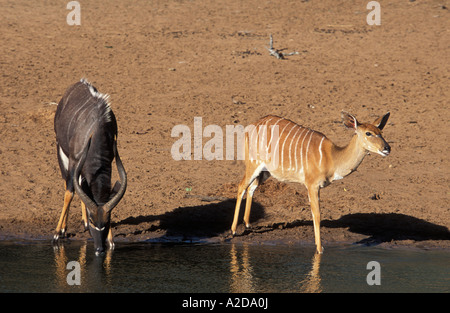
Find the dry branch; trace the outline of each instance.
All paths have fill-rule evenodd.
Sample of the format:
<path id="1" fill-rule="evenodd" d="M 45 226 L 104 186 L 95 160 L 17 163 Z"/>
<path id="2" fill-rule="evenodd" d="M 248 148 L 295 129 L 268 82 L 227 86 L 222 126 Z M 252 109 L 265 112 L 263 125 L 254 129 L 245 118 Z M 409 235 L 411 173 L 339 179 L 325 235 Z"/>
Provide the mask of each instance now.
<path id="1" fill-rule="evenodd" d="M 281 51 L 285 49 L 274 49 L 273 46 L 273 39 L 272 34 L 270 34 L 270 38 L 269 47 L 266 47 L 266 48 L 270 53 L 270 55 L 274 56 L 278 59 L 285 59 L 286 56 L 292 56 L 290 55 L 300 54 L 296 51 L 294 51 L 290 53 L 284 53 Z"/>

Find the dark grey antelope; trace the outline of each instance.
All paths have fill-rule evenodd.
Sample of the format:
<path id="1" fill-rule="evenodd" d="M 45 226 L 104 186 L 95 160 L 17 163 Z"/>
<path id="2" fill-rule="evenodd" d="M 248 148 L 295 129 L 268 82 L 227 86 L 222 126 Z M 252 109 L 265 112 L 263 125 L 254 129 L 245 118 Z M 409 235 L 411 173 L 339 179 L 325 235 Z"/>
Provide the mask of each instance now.
<path id="1" fill-rule="evenodd" d="M 117 125 L 115 116 L 112 111 L 108 100 L 109 96 L 101 93 L 87 81 L 83 79 L 68 88 L 59 103 L 55 116 L 54 124 L 57 143 L 57 154 L 62 176 L 65 182 L 65 188 L 64 203 L 61 215 L 55 231 L 54 242 L 65 235 L 66 231 L 69 209 L 75 190 L 81 199 L 82 217 L 85 229 L 89 229 L 90 233 L 94 240 L 95 254 L 99 254 L 104 251 L 106 242 L 111 250 L 114 246 L 110 223 L 111 211 L 119 203 L 125 192 L 127 184 L 127 176 L 117 150 Z M 120 180 L 111 189 L 112 160 L 115 158 Z"/>

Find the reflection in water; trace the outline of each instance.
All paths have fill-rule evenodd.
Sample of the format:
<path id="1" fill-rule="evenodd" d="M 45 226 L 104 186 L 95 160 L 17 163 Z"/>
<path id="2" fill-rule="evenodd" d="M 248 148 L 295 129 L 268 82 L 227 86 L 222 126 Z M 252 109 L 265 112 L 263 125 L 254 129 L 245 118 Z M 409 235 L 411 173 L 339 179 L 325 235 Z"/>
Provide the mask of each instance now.
<path id="1" fill-rule="evenodd" d="M 109 292 L 120 289 L 119 285 L 125 283 L 125 288 L 132 288 L 131 284 L 141 284 L 142 292 L 152 287 L 144 282 L 130 281 L 120 281 L 120 277 L 133 277 L 137 268 L 135 262 L 140 262 L 153 256 L 157 260 L 164 260 L 163 262 L 149 263 L 155 274 L 163 275 L 166 281 L 191 281 L 191 287 L 195 286 L 190 275 L 195 275 L 193 271 L 200 266 L 204 269 L 205 278 L 202 285 L 204 289 L 209 291 L 208 284 L 217 283 L 217 278 L 208 283 L 208 271 L 214 270 L 205 263 L 204 255 L 220 255 L 220 251 L 227 251 L 222 268 L 230 277 L 220 275 L 225 279 L 219 292 L 245 293 L 270 292 L 279 292 L 282 285 L 286 286 L 281 291 L 317 293 L 323 291 L 321 283 L 320 266 L 322 255 L 313 253 L 312 259 L 308 251 L 303 255 L 285 248 L 264 247 L 252 245 L 247 243 L 216 246 L 180 246 L 181 255 L 176 246 L 171 248 L 154 250 L 151 245 L 146 245 L 144 249 L 130 249 L 114 251 L 108 250 L 104 256 L 96 256 L 86 252 L 89 243 L 85 242 L 80 245 L 61 246 L 54 248 L 55 287 L 58 292 Z M 77 261 L 80 266 L 80 285 L 70 285 L 67 280 L 69 274 L 73 269 L 66 265 L 72 261 Z M 177 266 L 171 266 L 170 261 L 173 257 Z M 184 266 L 191 263 L 195 264 L 195 268 Z M 164 286 L 165 288 L 181 288 L 178 286 Z M 212 263 L 217 266 L 216 262 Z"/>
<path id="2" fill-rule="evenodd" d="M 49 242 L 16 242 L 0 241 L 0 292 L 194 292 L 233 292 L 238 293 L 295 292 L 449 292 L 449 250 L 437 250 L 385 249 L 355 245 L 330 247 L 323 255 L 314 254 L 314 246 L 265 244 L 260 245 L 239 243 L 212 244 L 158 243 L 120 243 L 115 249 L 98 258 L 92 252 L 92 242 L 69 241 L 54 250 Z M 380 262 L 382 274 L 381 286 L 367 285 L 367 264 L 372 261 Z M 81 285 L 69 285 L 67 278 L 73 269 L 68 265 L 72 260 L 79 263 Z"/>
<path id="3" fill-rule="evenodd" d="M 65 292 L 78 290 L 79 291 L 106 291 L 104 287 L 110 285 L 111 267 L 111 263 L 113 251 L 111 250 L 107 250 L 104 256 L 96 256 L 88 263 L 86 259 L 87 242 L 84 242 L 80 247 L 77 255 L 69 257 L 67 255 L 65 245 L 54 246 L 54 252 L 55 272 L 56 284 L 59 291 Z M 81 277 L 79 286 L 75 285 L 68 285 L 67 277 L 71 270 L 71 267 L 67 268 L 68 262 L 76 260 L 80 266 L 80 273 Z M 89 286 L 90 290 L 86 290 L 86 286 Z"/>
<path id="4" fill-rule="evenodd" d="M 236 248 L 236 244 L 231 244 L 230 255 L 231 259 L 230 262 L 231 280 L 230 291 L 234 293 L 252 293 L 256 292 L 256 291 L 253 285 L 253 269 L 250 263 L 248 244 L 244 242 L 242 253 L 239 253 Z"/>
<path id="5" fill-rule="evenodd" d="M 66 265 L 68 262 L 67 257 L 65 251 L 65 247 L 62 245 L 58 247 L 54 247 L 55 257 L 54 255 L 55 265 L 55 270 L 56 284 L 57 284 L 59 288 L 63 289 L 67 286 L 66 277 L 67 273 L 66 269 Z"/>
<path id="6" fill-rule="evenodd" d="M 321 279 L 319 271 L 322 254 L 314 253 L 314 255 L 312 259 L 312 266 L 311 270 L 306 277 L 301 286 L 300 289 L 301 292 L 312 293 L 317 293 L 322 292 L 321 281 Z"/>
<path id="7" fill-rule="evenodd" d="M 241 250 L 237 248 L 236 244 L 232 243 L 230 250 L 230 270 L 231 276 L 230 291 L 234 293 L 253 293 L 261 289 L 261 286 L 257 286 L 257 280 L 255 276 L 253 267 L 251 263 L 251 247 L 249 244 L 245 243 L 240 246 Z M 317 293 L 322 292 L 321 279 L 319 271 L 322 254 L 314 253 L 311 262 L 311 269 L 299 283 L 300 287 L 298 291 L 308 293 Z M 261 258 L 255 257 L 255 262 L 260 262 Z M 261 265 L 255 264 L 256 268 Z"/>

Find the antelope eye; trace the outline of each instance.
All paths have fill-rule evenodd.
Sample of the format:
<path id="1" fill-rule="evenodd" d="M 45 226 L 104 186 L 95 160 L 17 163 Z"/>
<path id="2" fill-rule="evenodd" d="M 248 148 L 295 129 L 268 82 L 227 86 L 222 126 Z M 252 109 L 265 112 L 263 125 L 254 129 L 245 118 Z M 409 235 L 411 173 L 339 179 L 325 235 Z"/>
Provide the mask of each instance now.
<path id="1" fill-rule="evenodd" d="M 369 132 L 364 133 L 367 134 L 365 135 L 369 137 L 373 135 Z"/>

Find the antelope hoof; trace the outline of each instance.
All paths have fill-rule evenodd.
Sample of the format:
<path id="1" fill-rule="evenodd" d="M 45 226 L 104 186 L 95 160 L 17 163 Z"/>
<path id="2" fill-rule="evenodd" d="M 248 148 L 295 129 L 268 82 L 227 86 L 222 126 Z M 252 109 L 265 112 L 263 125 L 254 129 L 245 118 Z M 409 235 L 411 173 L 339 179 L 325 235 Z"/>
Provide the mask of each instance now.
<path id="1" fill-rule="evenodd" d="M 95 255 L 97 256 L 101 256 L 105 254 L 105 252 L 102 246 L 101 248 L 97 248 L 95 251 Z"/>
<path id="2" fill-rule="evenodd" d="M 65 238 L 66 234 L 66 229 L 62 229 L 58 232 L 55 232 L 54 237 L 53 235 L 53 240 L 52 240 L 54 244 L 58 243 L 59 239 L 61 239 Z"/>
<path id="3" fill-rule="evenodd" d="M 323 254 L 324 248 L 322 247 L 317 247 L 316 252 L 318 254 Z"/>
<path id="4" fill-rule="evenodd" d="M 61 236 L 61 232 L 57 233 L 55 233 L 52 240 L 52 244 L 55 245 L 59 245 L 60 241 L 59 243 L 60 238 L 64 238 Z"/>

